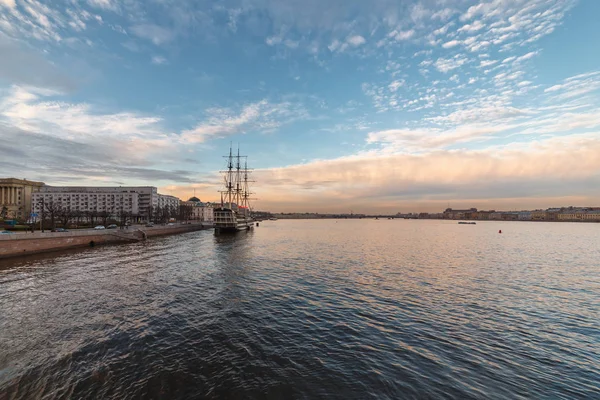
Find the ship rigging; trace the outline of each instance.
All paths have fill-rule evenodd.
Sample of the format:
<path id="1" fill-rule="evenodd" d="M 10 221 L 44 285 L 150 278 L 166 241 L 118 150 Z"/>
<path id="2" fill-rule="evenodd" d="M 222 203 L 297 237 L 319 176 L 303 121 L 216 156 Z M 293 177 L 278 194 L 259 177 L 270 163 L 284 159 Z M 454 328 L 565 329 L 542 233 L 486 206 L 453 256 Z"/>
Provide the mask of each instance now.
<path id="1" fill-rule="evenodd" d="M 234 155 L 231 146 L 229 155 L 224 157 L 227 159 L 227 169 L 223 171 L 225 190 L 220 191 L 221 195 L 221 202 L 220 207 L 216 208 L 214 212 L 215 218 L 215 233 L 235 232 L 252 229 L 254 226 L 249 203 L 251 193 L 249 187 L 250 182 L 249 177 L 251 171 L 247 166 L 247 156 L 241 156 L 238 149 L 237 155 Z"/>

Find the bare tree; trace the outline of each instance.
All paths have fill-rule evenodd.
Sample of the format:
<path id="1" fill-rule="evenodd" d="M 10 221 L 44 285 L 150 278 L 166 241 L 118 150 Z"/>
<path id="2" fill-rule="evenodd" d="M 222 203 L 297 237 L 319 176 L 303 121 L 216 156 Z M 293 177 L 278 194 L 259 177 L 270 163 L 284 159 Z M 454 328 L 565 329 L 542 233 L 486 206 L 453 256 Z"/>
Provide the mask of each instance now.
<path id="1" fill-rule="evenodd" d="M 41 217 L 40 222 L 41 220 L 40 226 L 42 234 L 44 232 L 45 216 L 46 216 L 45 209 L 45 201 L 43 197 L 41 197 L 38 203 L 38 206 L 41 211 Z"/>
<path id="2" fill-rule="evenodd" d="M 117 216 L 119 220 L 121 230 L 127 224 L 128 220 L 132 215 L 132 213 L 127 211 L 126 212 L 122 206 L 117 213 Z"/>
<path id="3" fill-rule="evenodd" d="M 67 207 L 61 207 L 61 209 L 58 215 L 58 218 L 64 228 L 67 228 L 68 225 L 73 216 L 73 212 L 71 210 L 70 206 L 65 206 Z"/>
<path id="4" fill-rule="evenodd" d="M 96 224 L 97 219 L 98 215 L 98 211 L 96 210 L 92 210 L 87 212 L 90 224 L 93 226 Z"/>
<path id="5" fill-rule="evenodd" d="M 189 220 L 191 216 L 193 211 L 193 207 L 191 205 L 187 205 L 181 204 L 179 208 L 179 217 L 181 221 L 187 221 Z"/>
<path id="6" fill-rule="evenodd" d="M 79 226 L 81 221 L 84 216 L 84 213 L 78 210 L 74 210 L 72 214 L 72 217 L 75 221 L 76 228 L 77 227 Z"/>
<path id="7" fill-rule="evenodd" d="M 56 220 L 60 215 L 62 211 L 62 207 L 60 203 L 59 202 L 55 202 L 53 198 L 48 201 L 43 201 L 45 213 L 49 215 L 50 219 L 50 221 L 51 229 L 55 229 L 55 224 Z"/>
<path id="8" fill-rule="evenodd" d="M 98 216 L 101 221 L 103 226 L 106 226 L 107 224 L 108 218 L 109 218 L 111 214 L 106 210 L 105 210 L 98 212 Z"/>
<path id="9" fill-rule="evenodd" d="M 151 204 L 147 208 L 147 214 L 148 222 L 153 222 L 154 220 L 154 209 Z"/>

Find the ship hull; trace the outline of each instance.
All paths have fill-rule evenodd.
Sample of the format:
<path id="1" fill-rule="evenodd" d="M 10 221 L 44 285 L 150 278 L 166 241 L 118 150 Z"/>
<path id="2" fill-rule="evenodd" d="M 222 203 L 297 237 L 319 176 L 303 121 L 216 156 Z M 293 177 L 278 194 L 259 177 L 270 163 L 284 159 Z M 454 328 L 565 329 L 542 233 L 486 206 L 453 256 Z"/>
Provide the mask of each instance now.
<path id="1" fill-rule="evenodd" d="M 230 209 L 224 208 L 215 210 L 215 233 L 233 233 L 252 229 L 254 225 L 254 221 L 245 215 L 240 215 L 236 212 Z"/>

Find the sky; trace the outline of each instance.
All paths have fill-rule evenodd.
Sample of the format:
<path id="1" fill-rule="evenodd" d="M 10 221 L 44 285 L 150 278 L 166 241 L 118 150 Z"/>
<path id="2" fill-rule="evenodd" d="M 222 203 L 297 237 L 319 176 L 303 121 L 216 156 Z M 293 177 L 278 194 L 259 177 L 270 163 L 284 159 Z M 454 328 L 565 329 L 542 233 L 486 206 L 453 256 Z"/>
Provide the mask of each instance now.
<path id="1" fill-rule="evenodd" d="M 254 209 L 281 212 L 435 212 L 447 207 L 514 210 L 574 205 L 600 205 L 600 23 L 600 2 L 593 0 L 161 0 L 88 0 L 74 1 L 0 0 L 0 176 L 40 180 L 51 185 L 151 185 L 185 200 L 195 194 L 204 201 L 218 201 L 224 158 L 231 144 L 247 157 L 253 171 Z"/>

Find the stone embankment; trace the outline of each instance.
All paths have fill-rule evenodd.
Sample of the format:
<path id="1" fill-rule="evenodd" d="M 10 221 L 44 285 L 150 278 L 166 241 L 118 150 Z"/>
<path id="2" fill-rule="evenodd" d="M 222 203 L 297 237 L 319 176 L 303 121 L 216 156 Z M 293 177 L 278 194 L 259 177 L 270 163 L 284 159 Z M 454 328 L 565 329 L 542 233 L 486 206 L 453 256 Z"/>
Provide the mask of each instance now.
<path id="1" fill-rule="evenodd" d="M 143 240 L 150 237 L 177 234 L 212 228 L 212 224 L 192 223 L 193 224 L 158 225 L 153 227 L 135 226 L 125 230 L 118 229 L 102 230 L 74 230 L 66 232 L 43 232 L 6 234 L 0 235 L 0 258 L 6 258 L 31 254 L 48 252 L 80 247 L 91 247 L 104 244 L 133 242 Z"/>

